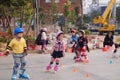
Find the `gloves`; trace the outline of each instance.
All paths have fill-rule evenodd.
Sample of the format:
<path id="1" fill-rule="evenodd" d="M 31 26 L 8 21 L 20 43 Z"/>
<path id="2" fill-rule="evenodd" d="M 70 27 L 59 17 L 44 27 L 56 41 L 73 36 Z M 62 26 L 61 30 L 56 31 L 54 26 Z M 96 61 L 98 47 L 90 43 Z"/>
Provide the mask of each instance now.
<path id="1" fill-rule="evenodd" d="M 28 53 L 27 49 L 24 49 L 25 56 L 26 55 L 28 55 Z"/>
<path id="2" fill-rule="evenodd" d="M 6 55 L 4 56 L 8 56 L 9 52 L 10 51 L 6 51 L 4 54 Z"/>
<path id="3" fill-rule="evenodd" d="M 84 46 L 83 49 L 86 50 L 86 46 Z"/>

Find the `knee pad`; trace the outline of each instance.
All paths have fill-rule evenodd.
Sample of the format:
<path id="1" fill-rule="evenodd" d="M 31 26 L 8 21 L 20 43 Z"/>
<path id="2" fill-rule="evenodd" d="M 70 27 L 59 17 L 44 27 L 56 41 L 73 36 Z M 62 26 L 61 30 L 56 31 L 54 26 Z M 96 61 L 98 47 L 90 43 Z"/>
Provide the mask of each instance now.
<path id="1" fill-rule="evenodd" d="M 25 66 L 26 64 L 26 62 L 22 62 L 21 65 L 21 66 Z"/>
<path id="2" fill-rule="evenodd" d="M 87 57 L 87 54 L 86 53 L 82 53 L 81 56 L 82 57 Z"/>
<path id="3" fill-rule="evenodd" d="M 85 57 L 83 58 L 88 59 L 88 56 L 86 54 L 82 56 Z"/>
<path id="4" fill-rule="evenodd" d="M 18 68 L 20 64 L 19 63 L 15 63 L 14 67 L 17 68 Z"/>
<path id="5" fill-rule="evenodd" d="M 57 63 L 56 61 L 56 65 L 59 65 L 58 61 Z"/>
<path id="6" fill-rule="evenodd" d="M 53 64 L 53 62 L 50 62 L 50 64 Z"/>
<path id="7" fill-rule="evenodd" d="M 56 59 L 57 64 L 60 60 L 58 59 Z"/>

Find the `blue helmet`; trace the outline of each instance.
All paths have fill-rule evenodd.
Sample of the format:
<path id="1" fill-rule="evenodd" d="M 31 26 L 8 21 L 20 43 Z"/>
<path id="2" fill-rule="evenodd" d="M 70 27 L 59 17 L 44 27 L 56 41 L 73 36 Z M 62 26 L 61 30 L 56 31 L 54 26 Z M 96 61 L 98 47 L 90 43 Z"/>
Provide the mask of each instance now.
<path id="1" fill-rule="evenodd" d="M 22 33 L 23 32 L 23 28 L 18 27 L 14 29 L 14 35 L 19 34 L 17 33 Z"/>

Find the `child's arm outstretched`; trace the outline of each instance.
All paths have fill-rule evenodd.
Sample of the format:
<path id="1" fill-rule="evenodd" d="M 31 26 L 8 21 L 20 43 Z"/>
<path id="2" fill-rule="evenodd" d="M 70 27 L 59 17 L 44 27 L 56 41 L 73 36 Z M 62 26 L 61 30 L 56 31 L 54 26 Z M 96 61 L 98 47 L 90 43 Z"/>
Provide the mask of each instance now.
<path id="1" fill-rule="evenodd" d="M 12 51 L 13 41 L 12 41 L 7 45 L 6 50 L 6 52 L 4 53 L 7 57 L 9 55 L 10 51 L 11 49 Z"/>

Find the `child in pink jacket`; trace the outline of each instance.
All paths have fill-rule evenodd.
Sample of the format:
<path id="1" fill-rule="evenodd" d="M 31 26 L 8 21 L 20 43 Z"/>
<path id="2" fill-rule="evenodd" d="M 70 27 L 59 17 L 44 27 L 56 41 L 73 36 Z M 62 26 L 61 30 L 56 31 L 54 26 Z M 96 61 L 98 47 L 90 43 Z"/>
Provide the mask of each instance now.
<path id="1" fill-rule="evenodd" d="M 57 33 L 56 40 L 54 43 L 53 48 L 52 46 L 51 57 L 52 55 L 50 63 L 46 68 L 46 70 L 51 70 L 52 66 L 53 63 L 56 62 L 56 65 L 54 67 L 54 71 L 57 71 L 58 70 L 58 66 L 60 62 L 60 58 L 63 57 L 64 57 L 65 51 L 65 46 L 63 40 L 62 42 L 63 36 L 63 32 L 61 31 Z"/>

